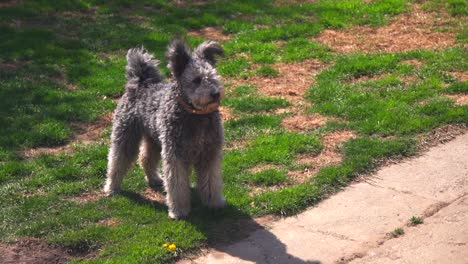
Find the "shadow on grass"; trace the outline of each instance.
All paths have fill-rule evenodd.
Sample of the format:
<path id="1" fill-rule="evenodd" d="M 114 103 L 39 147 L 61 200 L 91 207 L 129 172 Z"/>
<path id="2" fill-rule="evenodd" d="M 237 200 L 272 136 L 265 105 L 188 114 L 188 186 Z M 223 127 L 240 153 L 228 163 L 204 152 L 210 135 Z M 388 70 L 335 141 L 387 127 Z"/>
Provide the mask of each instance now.
<path id="1" fill-rule="evenodd" d="M 223 209 L 217 210 L 210 209 L 200 204 L 200 201 L 196 195 L 192 195 L 194 206 L 191 213 L 187 219 L 177 221 L 186 221 L 194 225 L 205 234 L 208 239 L 208 246 L 216 251 L 225 253 L 232 257 L 256 263 L 268 263 L 273 260 L 275 263 L 294 264 L 320 264 L 320 261 L 313 261 L 303 260 L 288 253 L 285 244 L 266 228 L 258 223 L 254 218 L 244 213 L 237 207 L 230 205 Z M 130 191 L 123 191 L 119 194 L 131 200 L 140 205 L 151 205 L 156 210 L 162 210 L 167 211 L 166 205 L 148 198 L 138 193 Z M 252 248 L 253 243 L 246 242 L 249 237 L 254 234 L 261 237 L 262 244 L 256 248 Z M 163 192 L 162 188 L 159 188 L 154 191 Z"/>
<path id="2" fill-rule="evenodd" d="M 0 98 L 0 105 L 5 104 L 10 107 L 0 107 L 1 123 L 10 123 L 10 129 L 0 131 L 0 153 L 41 146 L 55 146 L 66 143 L 72 135 L 71 122 L 93 122 L 99 116 L 114 109 L 110 97 L 122 95 L 124 82 L 124 52 L 129 48 L 142 45 L 154 52 L 157 58 L 164 58 L 165 47 L 173 36 L 184 35 L 189 31 L 207 27 L 220 27 L 224 33 L 238 35 L 236 42 L 226 46 L 228 57 L 237 53 L 255 54 L 262 53 L 260 61 L 274 62 L 280 54 L 276 46 L 268 42 L 308 37 L 317 34 L 326 27 L 341 27 L 347 24 L 382 24 L 388 15 L 403 12 L 406 1 L 378 1 L 369 5 L 353 5 L 353 10 L 346 4 L 336 4 L 332 1 L 321 1 L 301 5 L 275 6 L 271 0 L 248 1 L 207 1 L 201 6 L 183 0 L 180 6 L 174 5 L 174 1 L 160 0 L 131 1 L 125 0 L 99 1 L 44 1 L 15 1 L 0 8 L 0 81 L 10 87 L 8 94 Z M 21 65 L 28 68 L 21 74 L 4 75 L 2 67 Z M 192 45 L 203 40 L 197 38 L 187 37 Z M 52 99 L 41 96 L 52 92 L 56 96 Z M 243 71 L 248 62 L 235 66 Z M 74 98 L 74 103 L 67 102 L 64 98 Z M 265 29 L 255 29 L 256 25 Z M 67 86 L 71 86 L 73 90 L 67 90 Z M 60 106 L 54 108 L 50 104 Z"/>

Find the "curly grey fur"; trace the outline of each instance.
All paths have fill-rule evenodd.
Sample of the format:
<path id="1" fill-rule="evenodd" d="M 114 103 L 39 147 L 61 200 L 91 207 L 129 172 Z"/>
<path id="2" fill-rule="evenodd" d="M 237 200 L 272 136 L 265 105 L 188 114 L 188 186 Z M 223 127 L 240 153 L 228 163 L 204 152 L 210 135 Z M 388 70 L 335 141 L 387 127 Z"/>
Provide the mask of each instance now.
<path id="1" fill-rule="evenodd" d="M 134 81 L 151 80 L 155 82 L 159 82 L 163 79 L 158 70 L 159 61 L 154 59 L 153 55 L 149 53 L 142 47 L 140 48 L 130 49 L 127 54 L 127 61 L 128 63 L 126 67 L 126 76 L 129 81 Z"/>
<path id="2" fill-rule="evenodd" d="M 125 93 L 121 99 L 115 112 L 108 163 L 107 179 L 104 190 L 109 195 L 119 191 L 124 176 L 140 152 L 140 162 L 145 172 L 148 183 L 153 187 L 163 183 L 167 192 L 167 204 L 169 208 L 169 216 L 176 219 L 187 216 L 190 210 L 190 197 L 189 176 L 193 165 L 198 176 L 198 188 L 202 201 L 210 207 L 217 208 L 224 207 L 226 202 L 222 194 L 221 162 L 224 133 L 219 111 L 215 111 L 205 115 L 195 115 L 186 111 L 176 99 L 180 98 L 197 109 L 209 109 L 218 106 L 224 90 L 216 70 L 214 56 L 223 54 L 221 47 L 213 42 L 206 42 L 199 46 L 194 55 L 183 41 L 174 40 L 168 48 L 169 65 L 175 78 L 175 82 L 166 82 L 156 66 L 160 63 L 142 48 L 129 50 L 127 57 L 128 64 L 126 68 L 128 80 Z M 162 178 L 158 173 L 158 162 L 162 161 Z M 208 49 L 216 46 L 216 52 Z M 198 54 L 210 54 L 202 57 Z"/>
<path id="3" fill-rule="evenodd" d="M 217 61 L 216 55 L 217 56 L 223 56 L 224 52 L 221 46 L 217 43 L 213 41 L 207 41 L 203 43 L 195 50 L 194 54 L 200 59 L 209 62 L 214 67 Z"/>

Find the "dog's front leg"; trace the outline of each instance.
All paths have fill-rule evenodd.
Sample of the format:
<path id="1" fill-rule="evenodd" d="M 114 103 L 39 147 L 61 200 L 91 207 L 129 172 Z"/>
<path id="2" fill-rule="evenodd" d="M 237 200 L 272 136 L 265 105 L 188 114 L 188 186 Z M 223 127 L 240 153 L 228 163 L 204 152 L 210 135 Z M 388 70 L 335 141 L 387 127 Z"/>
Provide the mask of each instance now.
<path id="1" fill-rule="evenodd" d="M 222 193 L 223 187 L 223 183 L 221 175 L 221 165 L 222 157 L 221 148 L 208 152 L 204 152 L 199 161 L 195 164 L 195 168 L 197 173 L 197 186 L 202 202 L 209 207 L 214 208 L 222 208 L 226 206 L 226 201 Z"/>
<path id="2" fill-rule="evenodd" d="M 179 159 L 175 155 L 165 156 L 164 154 L 163 161 L 164 181 L 165 189 L 167 193 L 166 199 L 169 210 L 169 217 L 176 219 L 184 218 L 189 214 L 190 210 L 190 196 L 189 173 L 189 165 L 185 162 Z"/>

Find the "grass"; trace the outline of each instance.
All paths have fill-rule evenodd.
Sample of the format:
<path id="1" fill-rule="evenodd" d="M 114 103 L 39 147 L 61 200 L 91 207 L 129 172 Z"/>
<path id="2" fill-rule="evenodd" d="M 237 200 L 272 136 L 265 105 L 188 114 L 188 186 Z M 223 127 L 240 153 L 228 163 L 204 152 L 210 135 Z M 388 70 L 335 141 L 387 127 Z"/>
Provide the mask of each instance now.
<path id="1" fill-rule="evenodd" d="M 376 169 L 382 160 L 409 156 L 418 151 L 417 136 L 448 123 L 467 124 L 468 106 L 455 106 L 444 94 L 467 94 L 467 84 L 450 76 L 449 71 L 467 71 L 466 50 L 462 46 L 436 51 L 423 50 L 392 54 L 335 54 L 331 48 L 310 40 L 327 28 L 346 28 L 356 25 L 382 26 L 392 17 L 408 10 L 409 1 L 398 0 L 364 1 L 339 1 L 325 0 L 299 5 L 274 6 L 271 1 L 218 1 L 201 6 L 178 7 L 165 0 L 125 1 L 25 1 L 21 4 L 0 8 L 0 124 L 0 145 L 0 240 L 10 242 L 33 236 L 76 253 L 84 253 L 99 249 L 97 255 L 90 259 L 73 261 L 77 263 L 167 263 L 217 241 L 228 242 L 239 237 L 239 221 L 266 214 L 290 215 L 297 213 L 339 190 L 359 175 Z M 219 71 L 224 78 L 236 79 L 254 76 L 272 78 L 280 76 L 273 63 L 297 63 L 314 57 L 330 66 L 317 76 L 317 81 L 306 96 L 313 106 L 308 111 L 332 117 L 334 121 L 311 133 L 291 133 L 282 128 L 281 122 L 287 115 L 274 113 L 278 109 L 297 106 L 281 98 L 262 96 L 255 86 L 228 87 L 224 106 L 230 108 L 238 118 L 225 123 L 227 149 L 223 166 L 225 192 L 229 205 L 226 209 L 213 211 L 202 206 L 194 189 L 192 215 L 185 221 L 173 221 L 168 218 L 166 206 L 143 195 L 147 188 L 141 168 L 137 167 L 124 179 L 122 195 L 108 198 L 99 197 L 83 203 L 83 197 L 98 195 L 104 180 L 107 163 L 109 128 L 94 144 L 73 146 L 65 153 L 25 158 L 21 151 L 35 147 L 56 147 L 71 141 L 77 126 L 95 122 L 112 111 L 116 107 L 115 99 L 123 93 L 125 53 L 128 48 L 143 45 L 153 52 L 165 66 L 164 48 L 173 36 L 183 35 L 193 47 L 203 40 L 185 33 L 208 26 L 216 27 L 232 36 L 224 45 L 227 57 L 219 62 Z M 301 166 L 295 161 L 298 155 L 318 155 L 324 148 L 323 135 L 329 132 L 352 129 L 359 137 L 344 143 L 341 149 L 342 163 L 321 169 L 316 176 L 302 184 L 294 184 L 287 176 L 287 171 Z M 462 1 L 435 1 L 425 2 L 426 8 L 447 9 L 456 19 L 465 15 Z M 177 244 L 176 255 L 162 246 L 165 242 Z M 420 68 L 405 64 L 406 60 L 418 60 L 424 64 Z M 369 81 L 354 82 L 361 77 L 370 77 Z M 252 173 L 261 166 L 269 169 Z M 264 188 L 263 192 L 255 193 L 256 188 Z M 162 66 L 165 75 L 169 71 Z"/>
<path id="2" fill-rule="evenodd" d="M 224 105 L 233 109 L 238 112 L 246 112 L 250 113 L 259 112 L 263 112 L 261 111 L 267 112 L 275 110 L 280 108 L 284 108 L 290 106 L 290 103 L 283 99 L 279 98 L 263 98 L 247 97 L 242 98 L 228 98 L 224 101 Z"/>
<path id="3" fill-rule="evenodd" d="M 268 170 L 266 170 L 250 175 L 246 177 L 246 181 L 257 185 L 264 186 L 273 186 L 278 185 L 282 183 L 285 183 L 288 179 L 284 171 L 280 171 L 272 169 Z"/>
<path id="4" fill-rule="evenodd" d="M 253 115 L 251 116 L 245 117 L 235 120 L 230 121 L 225 123 L 225 127 L 226 131 L 225 136 L 228 143 L 234 142 L 237 140 L 250 139 L 254 138 L 262 133 L 270 133 L 274 131 L 280 131 L 278 129 L 281 125 L 281 117 L 273 115 Z"/>
<path id="5" fill-rule="evenodd" d="M 466 82 L 453 82 L 448 88 L 447 86 L 446 92 L 450 94 L 468 94 L 468 83 Z"/>
<path id="6" fill-rule="evenodd" d="M 269 66 L 263 66 L 263 67 L 256 71 L 256 75 L 263 77 L 268 77 L 272 78 L 280 76 L 279 75 L 279 71 Z"/>
<path id="7" fill-rule="evenodd" d="M 401 236 L 405 234 L 404 229 L 400 228 L 396 228 L 395 230 L 390 233 L 390 235 L 393 239 L 394 238 Z"/>
<path id="8" fill-rule="evenodd" d="M 332 59 L 332 55 L 330 53 L 331 49 L 328 47 L 318 43 L 313 42 L 305 38 L 296 38 L 287 42 L 284 49 L 284 53 L 282 56 L 282 61 L 287 62 L 294 62 L 303 61 L 307 59 L 315 58 L 324 61 L 328 61 Z"/>
<path id="9" fill-rule="evenodd" d="M 437 0 L 433 1 L 429 1 L 429 2 L 424 4 L 423 7 L 428 10 L 432 11 L 436 11 L 439 9 L 443 8 L 447 8 L 449 12 L 452 16 L 464 16 L 468 15 L 468 5 L 466 1 L 460 0 L 450 0 L 446 1 Z"/>
<path id="10" fill-rule="evenodd" d="M 404 54 L 353 55 L 338 58 L 335 65 L 318 76 L 318 83 L 311 89 L 309 98 L 314 104 L 314 111 L 327 115 L 336 116 L 350 120 L 350 127 L 368 135 L 377 134 L 386 135 L 410 135 L 431 130 L 443 123 L 465 123 L 468 119 L 466 106 L 454 107 L 453 102 L 443 96 L 445 92 L 444 83 L 452 83 L 449 92 L 453 90 L 459 91 L 463 85 L 457 84 L 446 76 L 440 69 L 456 71 L 466 69 L 467 65 L 466 60 L 451 60 L 455 57 L 462 56 L 464 50 L 460 48 L 454 48 L 439 53 L 415 52 Z M 372 82 L 353 84 L 350 80 L 364 76 L 373 77 L 384 73 L 393 74 L 397 77 L 388 78 Z M 401 64 L 405 59 L 416 59 L 421 60 L 427 64 L 420 72 Z M 413 76 L 421 80 L 415 83 L 406 83 L 402 80 L 409 76 Z"/>
<path id="11" fill-rule="evenodd" d="M 410 224 L 414 226 L 416 225 L 423 224 L 424 222 L 423 218 L 414 216 L 410 218 Z"/>

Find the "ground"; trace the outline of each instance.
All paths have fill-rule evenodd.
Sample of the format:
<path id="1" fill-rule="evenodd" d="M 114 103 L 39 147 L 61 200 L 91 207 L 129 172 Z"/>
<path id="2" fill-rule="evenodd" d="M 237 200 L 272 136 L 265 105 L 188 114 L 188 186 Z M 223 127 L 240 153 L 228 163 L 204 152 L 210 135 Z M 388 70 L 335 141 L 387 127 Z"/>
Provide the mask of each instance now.
<path id="1" fill-rule="evenodd" d="M 0 6 L 0 113 L 0 146 L 0 250 L 15 261 L 28 261 L 21 252 L 32 252 L 36 263 L 62 262 L 91 263 L 109 262 L 164 263 L 195 254 L 204 247 L 233 242 L 246 236 L 258 227 L 256 220 L 296 214 L 330 196 L 357 178 L 383 166 L 413 155 L 465 132 L 468 121 L 467 90 L 466 29 L 468 7 L 464 1 L 415 1 L 393 0 L 367 1 L 212 1 L 97 1 L 56 2 L 52 1 L 4 1 Z M 125 57 L 127 48 L 143 45 L 164 62 L 165 47 L 173 36 L 184 36 L 193 47 L 208 38 L 219 41 L 226 50 L 226 56 L 218 66 L 228 92 L 221 111 L 225 122 L 226 140 L 223 174 L 226 184 L 227 209 L 214 212 L 203 207 L 194 192 L 193 214 L 185 221 L 172 221 L 168 219 L 162 190 L 150 190 L 144 180 L 142 170 L 136 166 L 124 183 L 124 194 L 106 199 L 100 191 L 104 181 L 112 111 L 123 92 Z M 177 250 L 173 252 L 161 246 L 167 242 L 177 244 Z"/>
<path id="2" fill-rule="evenodd" d="M 468 153 L 468 132 L 448 143 L 432 148 L 418 157 L 382 168 L 373 175 L 362 177 L 339 193 L 296 216 L 268 222 L 258 222 L 258 229 L 247 238 L 233 244 L 215 247 L 203 252 L 201 257 L 181 260 L 178 264 L 214 263 L 285 263 L 448 263 L 465 263 L 468 256 L 466 249 L 468 241 L 468 226 L 464 223 L 468 222 L 468 165 L 465 160 Z"/>

